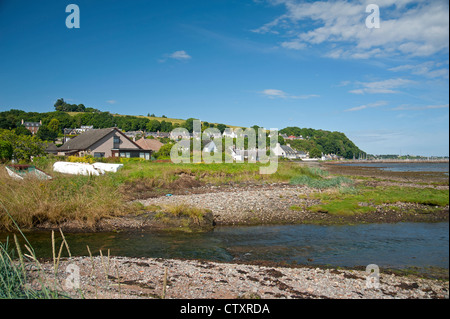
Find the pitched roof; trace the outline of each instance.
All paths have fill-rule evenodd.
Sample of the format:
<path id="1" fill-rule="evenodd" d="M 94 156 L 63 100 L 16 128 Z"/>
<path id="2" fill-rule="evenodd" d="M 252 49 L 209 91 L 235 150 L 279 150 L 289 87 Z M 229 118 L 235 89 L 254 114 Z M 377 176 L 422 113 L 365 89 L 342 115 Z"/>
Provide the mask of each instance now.
<path id="1" fill-rule="evenodd" d="M 116 130 L 115 128 L 107 128 L 103 129 L 95 129 L 87 131 L 78 136 L 75 137 L 66 142 L 66 143 L 58 148 L 61 150 L 85 150 L 87 149 L 96 142 L 104 137 L 109 134 Z"/>
<path id="2" fill-rule="evenodd" d="M 157 152 L 164 144 L 159 141 L 155 139 L 146 139 L 143 137 L 135 142 L 143 149 L 146 150 L 151 150 Z"/>
<path id="3" fill-rule="evenodd" d="M 296 153 L 292 148 L 286 145 L 281 145 L 281 147 L 283 150 L 288 156 L 288 154 L 291 155 L 295 155 Z"/>

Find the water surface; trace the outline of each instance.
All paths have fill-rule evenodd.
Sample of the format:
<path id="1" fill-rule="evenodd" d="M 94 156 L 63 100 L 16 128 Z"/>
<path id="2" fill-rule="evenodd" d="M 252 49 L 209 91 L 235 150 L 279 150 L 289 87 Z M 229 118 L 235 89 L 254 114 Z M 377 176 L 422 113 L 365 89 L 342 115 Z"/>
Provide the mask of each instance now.
<path id="1" fill-rule="evenodd" d="M 87 244 L 95 255 L 101 250 L 105 256 L 109 248 L 111 254 L 116 256 L 203 259 L 218 261 L 251 261 L 262 260 L 291 263 L 353 267 L 374 264 L 384 267 L 398 268 L 435 266 L 449 269 L 449 223 L 442 223 L 416 223 L 374 224 L 342 226 L 296 225 L 237 227 L 217 227 L 214 231 L 201 234 L 140 232 L 74 234 L 65 234 L 73 255 L 88 255 Z M 31 233 L 26 236 L 34 247 L 39 257 L 51 257 L 51 248 L 50 233 Z M 7 234 L 0 234 L 0 240 L 4 240 Z"/>
<path id="2" fill-rule="evenodd" d="M 400 172 L 443 172 L 447 174 L 449 173 L 449 163 L 431 163 L 427 162 L 423 163 L 419 162 L 410 162 L 388 163 L 378 163 L 372 162 L 374 163 L 355 163 L 337 164 L 344 166 L 350 166 L 369 167 L 376 168 L 387 171 Z"/>

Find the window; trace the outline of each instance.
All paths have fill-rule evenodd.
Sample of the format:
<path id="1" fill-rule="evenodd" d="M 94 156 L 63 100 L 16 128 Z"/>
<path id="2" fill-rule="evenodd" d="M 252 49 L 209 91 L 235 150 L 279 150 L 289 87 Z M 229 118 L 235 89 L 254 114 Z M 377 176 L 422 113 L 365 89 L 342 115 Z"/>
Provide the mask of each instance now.
<path id="1" fill-rule="evenodd" d="M 120 137 L 116 136 L 114 136 L 113 139 L 113 145 L 114 143 L 113 147 L 114 149 L 118 149 L 120 146 Z"/>
<path id="2" fill-rule="evenodd" d="M 103 152 L 94 152 L 94 158 L 101 158 L 105 157 L 105 153 Z"/>

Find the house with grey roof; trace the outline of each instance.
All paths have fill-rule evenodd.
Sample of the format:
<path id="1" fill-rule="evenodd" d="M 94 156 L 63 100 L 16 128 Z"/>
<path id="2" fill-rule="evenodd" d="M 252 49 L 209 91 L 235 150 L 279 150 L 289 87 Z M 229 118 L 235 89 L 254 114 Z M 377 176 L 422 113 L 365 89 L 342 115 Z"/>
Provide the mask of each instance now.
<path id="1" fill-rule="evenodd" d="M 39 129 L 42 125 L 42 121 L 36 122 L 27 122 L 22 119 L 21 124 L 30 131 L 33 135 L 36 134 Z"/>
<path id="2" fill-rule="evenodd" d="M 151 150 L 145 150 L 140 146 L 130 139 L 122 132 L 119 129 L 115 128 L 95 129 L 89 130 L 71 139 L 58 148 L 58 155 L 84 156 L 89 155 L 100 158 L 105 157 L 141 158 L 147 159 L 151 159 Z"/>
<path id="3" fill-rule="evenodd" d="M 297 157 L 297 152 L 287 145 L 280 145 L 280 143 L 277 143 L 276 147 L 273 150 L 275 155 L 286 158 L 291 159 L 296 159 Z"/>

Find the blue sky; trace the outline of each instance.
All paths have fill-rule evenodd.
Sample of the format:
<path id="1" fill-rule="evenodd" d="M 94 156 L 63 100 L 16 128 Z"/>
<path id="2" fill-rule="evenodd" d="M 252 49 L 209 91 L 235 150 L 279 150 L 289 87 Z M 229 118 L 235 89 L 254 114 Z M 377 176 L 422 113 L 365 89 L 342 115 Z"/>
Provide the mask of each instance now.
<path id="1" fill-rule="evenodd" d="M 176 118 L 195 117 L 205 121 L 242 126 L 259 125 L 268 128 L 295 126 L 343 132 L 367 153 L 376 154 L 449 155 L 449 8 L 448 1 L 391 0 L 369 1 L 221 0 L 122 1 L 104 0 L 40 1 L 0 0 L 0 110 L 19 109 L 42 112 L 51 111 L 57 98 L 61 97 L 70 102 L 122 114 L 143 115 L 150 113 Z M 66 6 L 71 3 L 78 4 L 80 11 L 80 29 L 66 28 Z M 367 4 L 377 4 L 380 11 L 380 28 L 367 28 L 365 21 L 372 12 L 366 12 Z"/>

